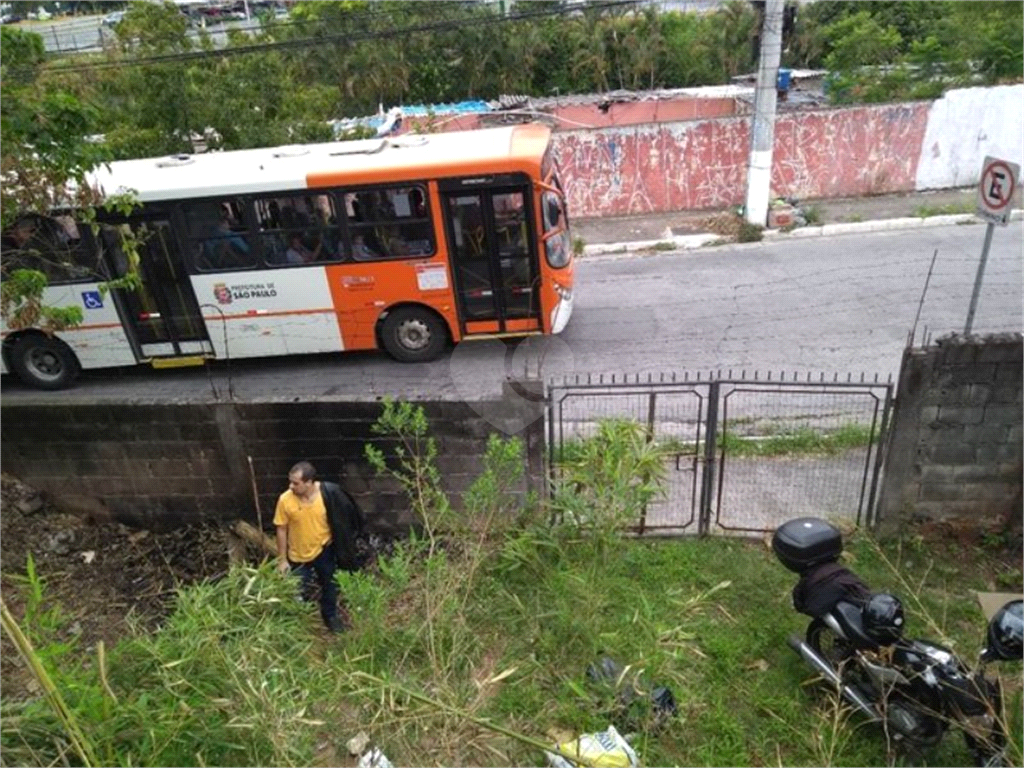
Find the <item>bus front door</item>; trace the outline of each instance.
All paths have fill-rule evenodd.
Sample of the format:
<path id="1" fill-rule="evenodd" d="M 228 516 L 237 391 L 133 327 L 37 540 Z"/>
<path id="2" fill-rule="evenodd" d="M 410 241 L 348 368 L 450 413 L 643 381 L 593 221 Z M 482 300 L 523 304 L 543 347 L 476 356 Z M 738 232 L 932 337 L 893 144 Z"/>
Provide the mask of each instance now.
<path id="1" fill-rule="evenodd" d="M 496 333 L 525 333 L 541 330 L 537 260 L 528 216 L 529 204 L 528 187 L 506 187 L 491 189 L 476 189 L 447 193 L 445 200 L 448 241 L 462 333 L 466 335 Z"/>
<path id="2" fill-rule="evenodd" d="M 169 220 L 148 218 L 106 228 L 105 249 L 111 271 L 118 278 L 128 271 L 128 259 L 121 245 L 121 228 L 127 228 L 137 244 L 139 283 L 137 287 L 116 289 L 112 292 L 137 356 L 142 361 L 150 361 L 156 367 L 198 363 L 213 352 L 189 276 L 186 270 Z"/>

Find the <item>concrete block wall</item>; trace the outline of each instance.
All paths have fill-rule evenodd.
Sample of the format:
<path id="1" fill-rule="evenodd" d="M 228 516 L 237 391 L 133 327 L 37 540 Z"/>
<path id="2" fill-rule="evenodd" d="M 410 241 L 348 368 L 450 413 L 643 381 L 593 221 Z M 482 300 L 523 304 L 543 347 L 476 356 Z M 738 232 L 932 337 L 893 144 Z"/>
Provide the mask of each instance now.
<path id="1" fill-rule="evenodd" d="M 991 528 L 1021 518 L 1022 452 L 1024 345 L 1020 334 L 1003 334 L 981 337 L 953 335 L 927 348 L 908 349 L 903 357 L 879 509 L 882 529 L 894 530 L 908 520 L 944 520 Z"/>
<path id="2" fill-rule="evenodd" d="M 269 527 L 278 495 L 287 488 L 287 472 L 298 460 L 312 460 L 322 479 L 340 481 L 357 499 L 372 529 L 382 532 L 401 532 L 414 523 L 406 496 L 396 481 L 376 476 L 365 457 L 365 445 L 371 441 L 390 455 L 394 443 L 373 433 L 372 427 L 383 409 L 379 402 L 320 401 L 183 404 L 179 403 L 48 405 L 2 405 L 2 447 L 4 470 L 43 492 L 62 508 L 158 530 L 206 520 L 257 519 L 253 488 L 255 482 L 264 524 Z M 486 403 L 422 402 L 440 453 L 436 461 L 447 493 L 458 508 L 463 493 L 482 470 L 481 461 L 490 433 L 515 434 L 525 442 L 524 480 L 518 492 L 541 491 L 544 443 L 542 405 L 507 391 L 501 400 Z"/>

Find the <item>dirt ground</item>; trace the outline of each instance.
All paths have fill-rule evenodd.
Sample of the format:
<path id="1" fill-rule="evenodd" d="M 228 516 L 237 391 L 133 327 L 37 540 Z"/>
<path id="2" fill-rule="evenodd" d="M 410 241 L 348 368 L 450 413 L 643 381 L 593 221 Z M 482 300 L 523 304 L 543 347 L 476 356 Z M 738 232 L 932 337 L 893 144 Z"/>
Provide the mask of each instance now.
<path id="1" fill-rule="evenodd" d="M 228 550 L 234 536 L 224 528 L 213 526 L 195 526 L 158 534 L 113 523 L 100 523 L 65 514 L 41 504 L 33 490 L 4 474 L 0 478 L 3 513 L 0 517 L 0 586 L 3 598 L 17 620 L 23 619 L 28 585 L 24 577 L 30 553 L 36 572 L 44 582 L 44 607 L 59 606 L 68 635 L 77 635 L 81 648 L 92 648 L 102 639 L 109 648 L 128 632 L 127 618 L 132 614 L 144 628 L 155 628 L 169 611 L 175 588 L 224 574 L 229 566 Z M 0 669 L 5 697 L 17 689 L 21 662 L 5 634 L 0 642 Z M 247 558 L 258 560 L 257 552 L 243 550 Z"/>

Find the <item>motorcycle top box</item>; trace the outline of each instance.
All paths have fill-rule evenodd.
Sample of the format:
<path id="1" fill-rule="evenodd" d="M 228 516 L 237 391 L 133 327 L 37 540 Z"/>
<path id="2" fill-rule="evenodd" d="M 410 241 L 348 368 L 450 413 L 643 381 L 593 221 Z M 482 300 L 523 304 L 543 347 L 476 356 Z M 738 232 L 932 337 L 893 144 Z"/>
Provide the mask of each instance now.
<path id="1" fill-rule="evenodd" d="M 828 522 L 818 518 L 806 517 L 788 521 L 777 529 L 772 537 L 772 548 L 778 559 L 786 568 L 798 574 L 823 563 L 836 561 L 842 553 L 843 546 L 841 532 Z"/>

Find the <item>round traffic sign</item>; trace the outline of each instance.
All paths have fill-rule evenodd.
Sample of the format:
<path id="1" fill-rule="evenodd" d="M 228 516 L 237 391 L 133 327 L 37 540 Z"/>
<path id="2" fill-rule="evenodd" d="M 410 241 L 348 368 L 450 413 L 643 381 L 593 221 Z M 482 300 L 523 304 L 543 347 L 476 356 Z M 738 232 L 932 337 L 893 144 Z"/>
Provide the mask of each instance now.
<path id="1" fill-rule="evenodd" d="M 997 160 L 986 165 L 982 173 L 980 188 L 982 202 L 987 209 L 994 213 L 1000 213 L 1010 202 L 1014 194 L 1016 181 L 1014 172 L 1007 163 L 1001 160 Z"/>

